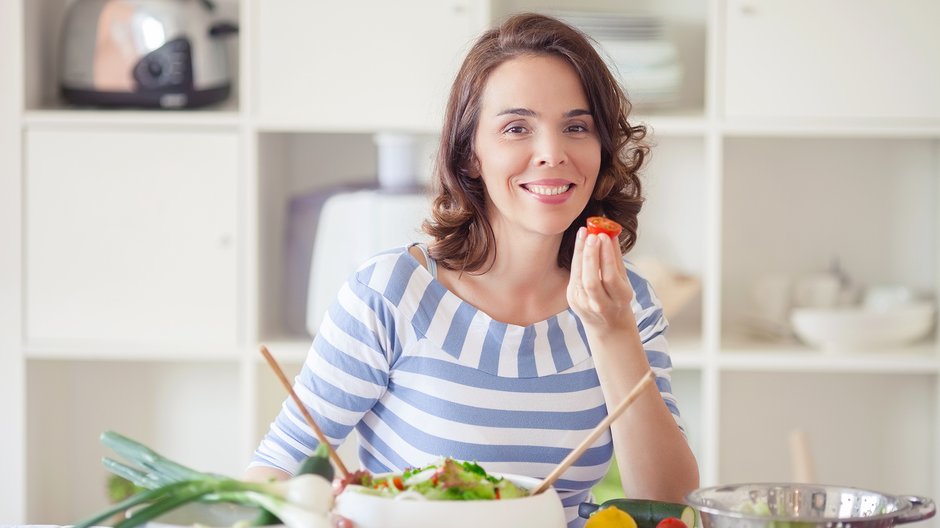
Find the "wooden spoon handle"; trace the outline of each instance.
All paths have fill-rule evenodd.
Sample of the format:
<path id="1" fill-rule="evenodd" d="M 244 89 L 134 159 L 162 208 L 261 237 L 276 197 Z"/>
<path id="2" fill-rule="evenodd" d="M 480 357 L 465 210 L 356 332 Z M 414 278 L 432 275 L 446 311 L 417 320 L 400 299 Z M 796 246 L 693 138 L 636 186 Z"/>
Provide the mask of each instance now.
<path id="1" fill-rule="evenodd" d="M 331 460 L 344 479 L 348 477 L 349 473 L 341 459 L 319 427 L 317 425 L 293 389 L 291 384 L 281 368 L 266 346 L 261 345 L 260 349 L 262 354 L 289 394 L 301 412 L 307 423 L 316 435 L 320 442 L 327 447 Z"/>
<path id="2" fill-rule="evenodd" d="M 567 469 L 582 456 L 585 451 L 609 428 L 610 424 L 624 412 L 640 395 L 647 386 L 655 381 L 655 374 L 649 370 L 624 399 L 605 419 L 600 422 L 578 446 L 566 456 L 554 470 L 533 490 L 532 495 L 539 494 L 548 489 L 561 475 Z"/>

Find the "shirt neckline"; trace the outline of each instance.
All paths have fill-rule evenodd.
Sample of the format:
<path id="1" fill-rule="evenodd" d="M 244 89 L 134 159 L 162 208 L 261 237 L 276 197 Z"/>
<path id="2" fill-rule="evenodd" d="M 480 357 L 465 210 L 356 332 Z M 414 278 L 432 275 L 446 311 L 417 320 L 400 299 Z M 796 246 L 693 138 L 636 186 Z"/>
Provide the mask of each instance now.
<path id="1" fill-rule="evenodd" d="M 432 284 L 444 290 L 444 295 L 449 303 L 457 302 L 461 305 L 473 310 L 486 318 L 487 322 L 503 325 L 516 331 L 525 331 L 530 328 L 545 324 L 549 321 L 555 319 L 560 319 L 564 317 L 573 317 L 577 322 L 580 329 L 581 325 L 580 321 L 570 307 L 570 306 L 561 311 L 546 318 L 526 325 L 519 325 L 502 321 L 493 317 L 485 311 L 461 297 L 452 291 L 439 280 L 437 273 L 431 273 L 429 269 L 422 265 L 406 248 L 405 252 L 411 260 L 413 260 L 422 273 L 426 274 Z M 432 259 L 425 243 L 417 243 L 428 260 L 428 266 L 436 266 L 436 262 Z"/>

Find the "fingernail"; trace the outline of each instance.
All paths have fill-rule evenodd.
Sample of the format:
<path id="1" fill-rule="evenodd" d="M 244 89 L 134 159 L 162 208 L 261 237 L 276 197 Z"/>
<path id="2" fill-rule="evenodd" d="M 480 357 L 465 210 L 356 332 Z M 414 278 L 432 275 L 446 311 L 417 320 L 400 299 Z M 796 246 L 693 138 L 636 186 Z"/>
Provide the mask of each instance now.
<path id="1" fill-rule="evenodd" d="M 593 234 L 587 236 L 586 243 L 587 245 L 592 246 L 597 244 L 597 240 L 598 236 Z"/>
<path id="2" fill-rule="evenodd" d="M 586 228 L 582 226 L 578 230 L 576 234 L 576 236 L 578 240 L 583 240 L 585 236 L 586 232 Z"/>

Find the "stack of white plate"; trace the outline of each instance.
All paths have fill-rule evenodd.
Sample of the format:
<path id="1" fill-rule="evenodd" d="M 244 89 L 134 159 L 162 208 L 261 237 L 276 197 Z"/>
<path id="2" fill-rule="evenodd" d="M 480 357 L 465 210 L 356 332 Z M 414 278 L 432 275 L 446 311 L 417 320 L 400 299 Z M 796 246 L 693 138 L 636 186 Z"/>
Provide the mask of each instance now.
<path id="1" fill-rule="evenodd" d="M 677 105 L 682 77 L 682 69 L 675 44 L 667 38 L 662 17 L 647 14 L 615 15 L 604 13 L 570 12 L 560 12 L 553 15 L 580 29 L 595 40 L 595 46 L 614 74 L 620 78 L 621 84 L 632 104 L 647 108 L 666 108 Z"/>

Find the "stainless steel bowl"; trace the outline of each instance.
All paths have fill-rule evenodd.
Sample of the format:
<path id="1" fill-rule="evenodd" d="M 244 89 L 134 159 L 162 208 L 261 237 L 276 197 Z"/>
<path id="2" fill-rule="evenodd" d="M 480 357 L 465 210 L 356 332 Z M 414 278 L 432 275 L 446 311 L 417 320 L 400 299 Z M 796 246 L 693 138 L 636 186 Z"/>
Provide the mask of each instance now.
<path id="1" fill-rule="evenodd" d="M 841 486 L 783 483 L 759 483 L 755 484 L 737 484 L 698 489 L 687 496 L 687 503 L 699 512 L 704 528 L 880 528 L 927 519 L 934 516 L 936 509 L 933 500 L 916 496 L 895 496 L 867 490 Z"/>

